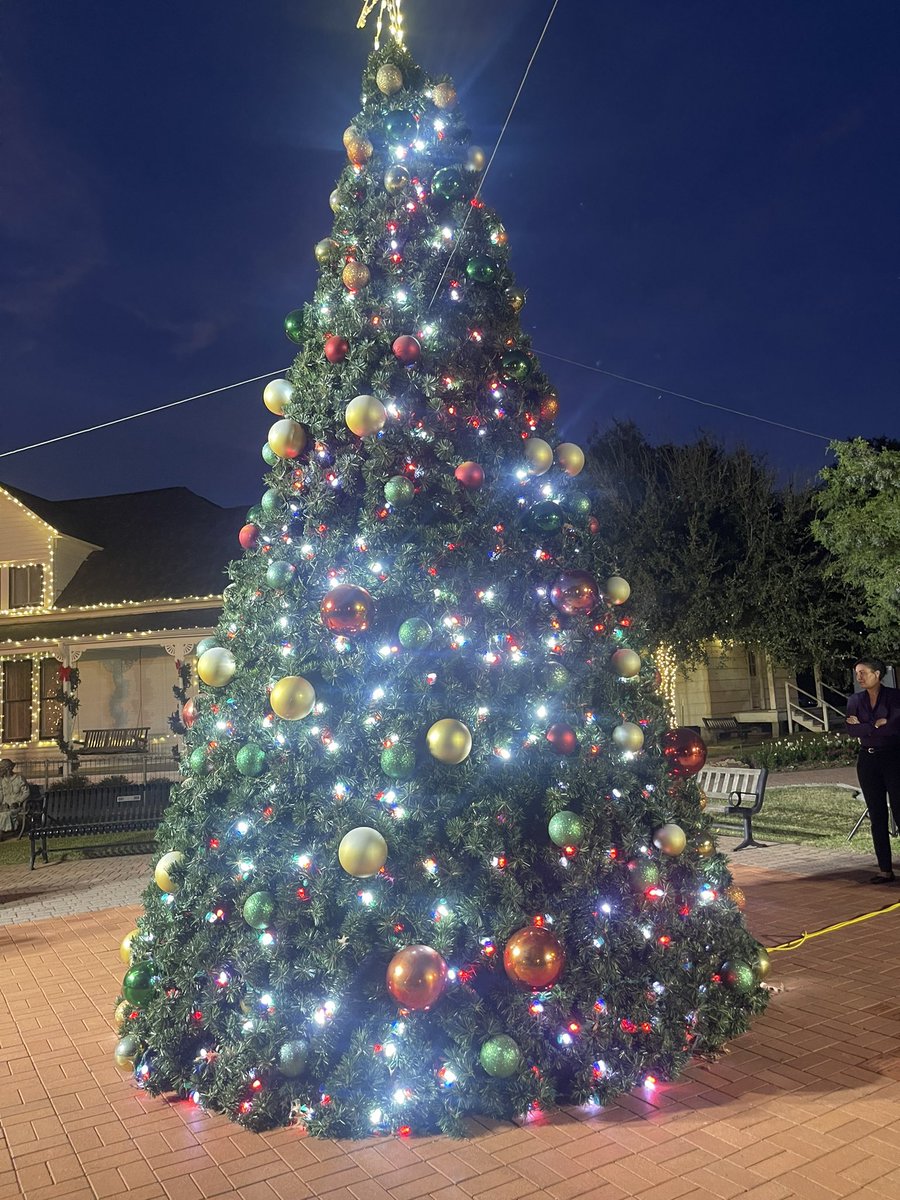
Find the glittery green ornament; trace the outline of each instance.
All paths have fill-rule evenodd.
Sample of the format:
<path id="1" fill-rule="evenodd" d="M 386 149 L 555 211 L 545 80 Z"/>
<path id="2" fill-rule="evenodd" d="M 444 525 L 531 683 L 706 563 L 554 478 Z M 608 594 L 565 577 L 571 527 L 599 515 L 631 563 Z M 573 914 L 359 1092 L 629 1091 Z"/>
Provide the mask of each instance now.
<path id="1" fill-rule="evenodd" d="M 122 985 L 122 995 L 129 1003 L 139 1005 L 150 999 L 154 990 L 153 986 L 154 970 L 153 964 L 148 962 L 142 962 L 130 968 L 124 977 Z"/>
<path id="2" fill-rule="evenodd" d="M 279 1049 L 278 1056 L 278 1068 L 281 1074 L 288 1078 L 296 1078 L 302 1074 L 306 1066 L 309 1048 L 307 1042 L 301 1038 L 283 1043 Z"/>
<path id="3" fill-rule="evenodd" d="M 510 350 L 501 357 L 501 371 L 505 377 L 519 381 L 525 380 L 531 371 L 532 361 L 529 355 L 522 351 L 516 350 Z"/>
<path id="4" fill-rule="evenodd" d="M 261 775 L 266 770 L 266 753 L 261 747 L 253 743 L 249 743 L 240 748 L 235 757 L 235 767 L 241 775 L 250 778 Z"/>
<path id="5" fill-rule="evenodd" d="M 577 814 L 569 810 L 562 810 L 551 817 L 548 827 L 549 835 L 554 844 L 561 847 L 570 846 L 577 847 L 582 843 L 584 836 L 584 826 L 581 817 Z"/>
<path id="6" fill-rule="evenodd" d="M 251 894 L 243 904 L 242 913 L 245 922 L 253 928 L 261 929 L 265 928 L 270 924 L 275 911 L 275 898 L 269 891 L 260 891 Z"/>
<path id="7" fill-rule="evenodd" d="M 415 488 L 411 481 L 403 476 L 397 475 L 388 479 L 384 486 L 384 497 L 388 503 L 397 508 L 407 507 L 413 501 L 415 494 Z"/>
<path id="8" fill-rule="evenodd" d="M 288 313 L 284 320 L 284 329 L 287 336 L 290 340 L 296 344 L 300 344 L 303 337 L 303 323 L 304 315 L 302 309 L 295 309 Z"/>
<path id="9" fill-rule="evenodd" d="M 551 662 L 548 666 L 545 677 L 545 685 L 551 692 L 558 693 L 565 691 L 569 686 L 571 679 L 569 672 L 562 664 L 555 662 Z"/>
<path id="10" fill-rule="evenodd" d="M 629 881 L 634 891 L 639 892 L 644 892 L 648 889 L 657 885 L 659 881 L 659 869 L 655 862 L 644 859 L 639 859 L 633 863 L 629 863 Z"/>
<path id="11" fill-rule="evenodd" d="M 450 166 L 439 169 L 434 175 L 432 183 L 432 192 L 438 199 L 448 202 L 464 199 L 468 195 L 469 188 L 459 168 Z"/>
<path id="12" fill-rule="evenodd" d="M 532 506 L 527 515 L 528 525 L 542 533 L 553 533 L 560 530 L 566 519 L 563 509 L 552 501 L 542 501 Z"/>
<path id="13" fill-rule="evenodd" d="M 380 763 L 382 771 L 391 778 L 399 780 L 410 778 L 415 773 L 416 757 L 414 752 L 409 746 L 399 745 L 392 745 L 383 750 L 380 757 Z"/>
<path id="14" fill-rule="evenodd" d="M 281 495 L 277 489 L 269 488 L 264 493 L 261 499 L 260 507 L 263 515 L 271 517 L 282 510 L 284 506 L 284 502 Z M 252 523 L 259 523 L 255 521 Z"/>
<path id="15" fill-rule="evenodd" d="M 208 773 L 210 769 L 210 764 L 208 759 L 206 747 L 201 746 L 194 749 L 189 756 L 189 764 L 192 771 L 199 774 L 204 773 Z"/>
<path id="16" fill-rule="evenodd" d="M 486 1073 L 496 1078 L 509 1078 L 518 1071 L 522 1063 L 522 1056 L 518 1044 L 508 1035 L 502 1034 L 489 1039 L 483 1044 L 479 1053 L 479 1062 Z"/>
<path id="17" fill-rule="evenodd" d="M 268 466 L 273 467 L 280 461 L 278 457 L 274 452 L 267 442 L 262 445 L 261 454 L 264 461 Z"/>
<path id="18" fill-rule="evenodd" d="M 295 568 L 293 564 L 285 561 L 276 561 L 270 563 L 266 571 L 266 582 L 269 587 L 276 588 L 283 588 L 291 581 L 295 573 Z"/>
<path id="19" fill-rule="evenodd" d="M 208 650 L 218 646 L 220 644 L 215 636 L 211 636 L 201 639 L 197 644 L 194 652 L 197 659 Z"/>
<path id="20" fill-rule="evenodd" d="M 574 491 L 564 498 L 563 503 L 566 511 L 580 522 L 586 519 L 590 515 L 592 504 L 590 498 L 583 492 Z"/>
<path id="21" fill-rule="evenodd" d="M 478 256 L 469 260 L 466 265 L 466 274 L 470 280 L 480 283 L 492 283 L 496 278 L 499 270 L 497 262 L 488 256 Z"/>
<path id="22" fill-rule="evenodd" d="M 399 642 L 406 648 L 421 648 L 429 644 L 433 635 L 433 630 L 429 623 L 423 619 L 414 617 L 406 620 L 401 625 L 398 632 Z"/>
<path id="23" fill-rule="evenodd" d="M 739 961 L 723 963 L 720 972 L 721 977 L 726 985 L 737 992 L 748 993 L 758 985 L 753 968 L 746 963 Z"/>

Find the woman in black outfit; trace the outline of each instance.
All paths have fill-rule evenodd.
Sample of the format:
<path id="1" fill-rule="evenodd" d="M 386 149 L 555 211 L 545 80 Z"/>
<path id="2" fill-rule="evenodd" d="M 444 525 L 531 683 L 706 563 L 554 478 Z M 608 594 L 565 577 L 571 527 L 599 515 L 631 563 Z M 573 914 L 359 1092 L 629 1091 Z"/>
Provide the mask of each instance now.
<path id="1" fill-rule="evenodd" d="M 856 679 L 862 690 L 849 697 L 846 717 L 847 733 L 860 739 L 860 749 L 857 764 L 858 777 L 868 811 L 879 873 L 871 878 L 871 884 L 887 884 L 895 880 L 889 834 L 887 798 L 896 824 L 900 825 L 900 689 L 884 686 L 881 681 L 887 670 L 885 663 L 876 659 L 862 659 L 856 663 L 854 670 Z"/>

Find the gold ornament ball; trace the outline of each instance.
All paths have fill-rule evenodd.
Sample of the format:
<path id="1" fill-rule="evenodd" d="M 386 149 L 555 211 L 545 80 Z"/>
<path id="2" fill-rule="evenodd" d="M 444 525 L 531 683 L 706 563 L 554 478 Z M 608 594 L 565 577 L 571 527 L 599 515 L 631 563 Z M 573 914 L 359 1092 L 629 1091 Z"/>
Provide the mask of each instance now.
<path id="1" fill-rule="evenodd" d="M 120 944 L 119 953 L 120 958 L 126 965 L 130 966 L 132 957 L 133 942 L 139 935 L 139 929 L 133 929 L 125 936 Z"/>
<path id="2" fill-rule="evenodd" d="M 585 458 L 584 453 L 579 446 L 573 443 L 561 443 L 556 450 L 557 461 L 564 472 L 573 477 L 579 475 L 585 466 Z"/>
<path id="3" fill-rule="evenodd" d="M 391 96 L 403 88 L 404 81 L 402 72 L 395 64 L 385 63 L 378 68 L 376 75 L 376 86 L 385 96 Z"/>
<path id="4" fill-rule="evenodd" d="M 369 827 L 357 827 L 345 834 L 339 845 L 338 856 L 341 867 L 350 875 L 356 878 L 366 878 L 377 874 L 385 864 L 388 853 L 387 842 L 377 830 Z"/>
<path id="5" fill-rule="evenodd" d="M 305 718 L 312 711 L 316 701 L 315 690 L 308 680 L 300 676 L 288 676 L 281 679 L 272 688 L 269 699 L 272 710 L 279 717 L 285 720 L 297 720 Z"/>
<path id="6" fill-rule="evenodd" d="M 358 291 L 367 286 L 371 278 L 370 270 L 365 264 L 352 260 L 346 263 L 342 271 L 342 282 L 349 291 Z"/>
<path id="7" fill-rule="evenodd" d="M 639 674 L 641 667 L 641 657 L 633 650 L 624 648 L 614 652 L 611 658 L 611 664 L 617 676 L 621 678 L 634 678 Z"/>
<path id="8" fill-rule="evenodd" d="M 630 585 L 625 579 L 617 575 L 609 577 L 605 582 L 602 589 L 602 593 L 607 602 L 614 605 L 618 605 L 627 601 L 631 593 Z"/>
<path id="9" fill-rule="evenodd" d="M 674 823 L 668 823 L 655 830 L 653 837 L 654 845 L 663 853 L 670 856 L 676 856 L 682 853 L 686 848 L 687 840 L 684 830 L 678 825 Z"/>
<path id="10" fill-rule="evenodd" d="M 330 194 L 329 199 L 329 206 L 334 214 L 338 214 L 342 209 L 342 205 L 339 194 L 338 189 L 334 189 Z"/>
<path id="11" fill-rule="evenodd" d="M 184 856 L 182 852 L 176 851 L 170 851 L 163 855 L 158 861 L 155 867 L 154 874 L 155 881 L 160 890 L 172 894 L 177 893 L 181 884 L 173 880 L 171 873 L 174 869 L 184 863 Z"/>
<path id="12" fill-rule="evenodd" d="M 763 980 L 769 975 L 771 967 L 771 960 L 769 955 L 765 948 L 760 945 L 757 949 L 756 960 L 754 965 L 756 975 L 758 980 Z"/>
<path id="13" fill-rule="evenodd" d="M 359 132 L 353 125 L 344 131 L 343 142 L 350 162 L 356 165 L 363 165 L 372 156 L 373 150 L 372 144 L 367 137 Z"/>
<path id="14" fill-rule="evenodd" d="M 746 907 L 746 897 L 744 891 L 736 885 L 730 885 L 726 890 L 726 896 L 742 913 Z"/>
<path id="15" fill-rule="evenodd" d="M 226 686 L 234 676 L 236 669 L 236 661 L 231 652 L 222 647 L 211 647 L 202 654 L 197 662 L 197 674 L 201 681 L 209 686 L 217 688 Z"/>
<path id="16" fill-rule="evenodd" d="M 325 237 L 315 244 L 314 251 L 314 255 L 316 260 L 320 265 L 324 265 L 335 257 L 339 249 L 338 243 L 332 237 Z"/>
<path id="17" fill-rule="evenodd" d="M 432 98 L 436 107 L 442 110 L 446 110 L 455 106 L 457 99 L 457 93 L 455 88 L 452 83 L 446 82 L 437 85 L 433 88 Z"/>
<path id="18" fill-rule="evenodd" d="M 708 802 L 708 798 L 705 792 L 701 790 L 698 796 L 698 805 L 700 810 L 703 811 L 707 808 Z"/>
<path id="19" fill-rule="evenodd" d="M 272 425 L 269 430 L 267 440 L 272 453 L 281 459 L 292 459 L 297 457 L 305 447 L 307 442 L 306 432 L 303 426 L 287 418 L 283 418 Z"/>
<path id="20" fill-rule="evenodd" d="M 347 406 L 345 413 L 345 422 L 352 433 L 359 437 L 369 436 L 378 433 L 385 425 L 387 418 L 387 411 L 385 407 L 376 397 L 369 395 L 361 395 L 354 398 Z"/>
<path id="21" fill-rule="evenodd" d="M 293 386 L 287 379 L 280 378 L 269 381 L 263 392 L 263 401 L 266 408 L 276 416 L 283 417 L 285 408 L 292 399 L 294 392 Z"/>
<path id="22" fill-rule="evenodd" d="M 708 836 L 704 836 L 698 840 L 695 847 L 699 857 L 709 857 L 713 855 L 716 849 L 715 844 L 712 838 Z"/>
<path id="23" fill-rule="evenodd" d="M 553 450 L 549 443 L 540 438 L 530 437 L 525 441 L 524 452 L 529 468 L 532 473 L 539 476 L 545 474 L 551 467 L 553 463 Z"/>
<path id="24" fill-rule="evenodd" d="M 134 1070 L 136 1058 L 141 1054 L 141 1044 L 133 1034 L 126 1034 L 117 1044 L 114 1053 L 114 1061 L 119 1070 L 126 1074 Z"/>
<path id="25" fill-rule="evenodd" d="M 485 167 L 487 160 L 486 153 L 483 148 L 474 145 L 469 148 L 467 158 L 467 168 L 473 171 L 482 171 Z"/>
<path id="26" fill-rule="evenodd" d="M 517 313 L 521 311 L 525 304 L 526 300 L 526 293 L 521 289 L 514 286 L 510 286 L 505 289 L 505 296 L 512 310 Z"/>
<path id="27" fill-rule="evenodd" d="M 429 729 L 426 736 L 427 747 L 433 757 L 444 764 L 457 765 L 463 762 L 470 754 L 472 747 L 472 736 L 466 725 L 459 721 L 451 718 L 444 718 L 434 723 Z"/>
<path id="28" fill-rule="evenodd" d="M 409 170 L 401 164 L 394 164 L 387 169 L 384 176 L 384 187 L 390 194 L 395 194 L 405 189 L 409 185 L 411 177 Z"/>
<path id="29" fill-rule="evenodd" d="M 614 727 L 612 734 L 613 740 L 618 748 L 625 751 L 636 752 L 640 750 L 644 743 L 644 733 L 640 726 L 631 722 L 624 722 Z"/>
<path id="30" fill-rule="evenodd" d="M 116 1032 L 120 1033 L 124 1030 L 128 1016 L 133 1010 L 134 1006 L 126 1000 L 122 1000 L 116 1007 L 114 1014 L 114 1027 Z"/>

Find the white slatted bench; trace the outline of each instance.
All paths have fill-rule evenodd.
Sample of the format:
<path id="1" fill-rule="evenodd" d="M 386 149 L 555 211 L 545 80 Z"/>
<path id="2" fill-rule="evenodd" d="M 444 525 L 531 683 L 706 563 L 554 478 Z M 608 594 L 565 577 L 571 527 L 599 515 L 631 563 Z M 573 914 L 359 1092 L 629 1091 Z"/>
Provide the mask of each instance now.
<path id="1" fill-rule="evenodd" d="M 726 801 L 722 812 L 729 816 L 738 816 L 743 820 L 744 840 L 734 848 L 736 852 L 748 848 L 764 848 L 764 844 L 753 839 L 752 818 L 762 810 L 768 773 L 768 769 L 729 768 L 704 768 L 696 777 L 697 786 L 713 801 Z"/>

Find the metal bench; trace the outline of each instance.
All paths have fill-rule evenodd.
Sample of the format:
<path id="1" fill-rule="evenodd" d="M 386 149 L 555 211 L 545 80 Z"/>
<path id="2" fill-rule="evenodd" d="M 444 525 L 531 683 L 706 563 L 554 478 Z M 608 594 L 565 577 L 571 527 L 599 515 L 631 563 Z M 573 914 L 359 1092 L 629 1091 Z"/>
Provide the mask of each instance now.
<path id="1" fill-rule="evenodd" d="M 753 839 L 752 818 L 762 810 L 768 773 L 768 769 L 732 768 L 704 768 L 696 777 L 697 784 L 711 800 L 726 801 L 723 811 L 726 816 L 738 816 L 743 820 L 744 840 L 734 848 L 736 852 L 750 847 L 763 849 L 766 845 Z"/>
<path id="2" fill-rule="evenodd" d="M 75 754 L 80 757 L 87 755 L 105 755 L 110 756 L 134 753 L 146 753 L 148 749 L 149 727 L 136 727 L 132 728 L 100 729 L 85 730 L 83 745 L 74 748 Z"/>
<path id="3" fill-rule="evenodd" d="M 747 738 L 749 730 L 747 726 L 738 721 L 733 715 L 725 717 L 702 717 L 703 724 L 706 731 L 716 734 L 718 738 L 736 736 L 743 740 Z"/>
<path id="4" fill-rule="evenodd" d="M 48 853 L 62 852 L 65 847 L 49 847 L 47 841 L 98 834 L 135 832 L 154 829 L 159 825 L 169 801 L 170 783 L 164 780 L 154 780 L 145 784 L 99 785 L 68 789 L 50 790 L 44 793 L 39 803 L 30 800 L 26 820 L 31 847 L 31 870 L 39 852 L 44 862 L 48 862 Z M 99 849 L 100 845 L 79 848 Z"/>

